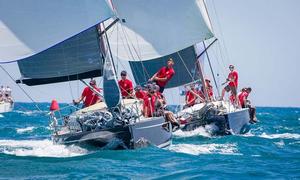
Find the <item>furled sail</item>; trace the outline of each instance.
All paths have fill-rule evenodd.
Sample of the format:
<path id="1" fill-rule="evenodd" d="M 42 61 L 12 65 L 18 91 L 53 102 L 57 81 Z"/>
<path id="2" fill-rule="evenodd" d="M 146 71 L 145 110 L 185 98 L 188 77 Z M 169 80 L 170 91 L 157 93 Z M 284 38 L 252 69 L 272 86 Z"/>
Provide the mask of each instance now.
<path id="1" fill-rule="evenodd" d="M 111 57 L 107 57 L 104 64 L 103 81 L 103 90 L 105 102 L 108 108 L 113 108 L 118 107 L 121 103 L 121 95 L 116 76 L 111 59 L 109 58 Z"/>
<path id="2" fill-rule="evenodd" d="M 19 82 L 29 85 L 36 85 L 75 80 L 99 76 L 103 75 L 102 74 L 103 61 L 100 52 L 99 37 L 97 27 L 93 26 L 87 30 L 82 32 L 79 34 L 42 52 L 27 58 L 18 61 L 18 65 L 22 76 Z"/>
<path id="3" fill-rule="evenodd" d="M 142 0 L 112 0 L 112 3 L 120 20 L 115 27 L 108 30 L 108 32 L 112 53 L 121 60 L 150 60 L 171 54 L 191 46 L 214 36 L 208 27 L 202 15 L 203 4 L 198 2 L 203 0 Z"/>
<path id="4" fill-rule="evenodd" d="M 93 26 L 111 17 L 113 13 L 105 0 L 82 0 L 78 1 L 70 0 L 53 0 L 49 1 L 35 0 L 28 0 L 24 1 L 16 0 L 2 0 L 0 3 L 0 63 L 22 59 L 40 52 Z"/>
<path id="5" fill-rule="evenodd" d="M 172 78 L 167 84 L 167 88 L 177 87 L 194 81 L 199 79 L 196 63 L 196 53 L 193 45 L 189 47 L 184 49 L 178 52 L 165 56 L 158 58 L 153 59 L 146 61 L 129 61 L 134 78 L 137 84 L 145 84 L 152 75 L 156 73 L 161 67 L 166 66 L 168 58 L 172 58 L 174 61 L 174 66 L 175 74 Z"/>

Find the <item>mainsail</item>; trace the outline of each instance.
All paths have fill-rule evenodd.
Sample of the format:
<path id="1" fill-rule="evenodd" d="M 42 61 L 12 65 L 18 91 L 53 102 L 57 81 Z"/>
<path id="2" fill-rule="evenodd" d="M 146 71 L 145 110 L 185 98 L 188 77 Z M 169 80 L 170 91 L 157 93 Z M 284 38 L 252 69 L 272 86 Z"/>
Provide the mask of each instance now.
<path id="1" fill-rule="evenodd" d="M 99 76 L 101 76 L 103 67 L 103 61 L 101 57 L 98 31 L 96 25 L 87 30 L 49 49 L 30 57 L 18 61 L 18 65 L 22 76 L 19 82 L 29 85 L 36 85 L 75 80 Z"/>
<path id="2" fill-rule="evenodd" d="M 122 60 L 149 60 L 168 55 L 186 48 L 210 38 L 214 36 L 213 35 L 202 15 L 203 4 L 198 2 L 202 0 L 143 0 L 113 0 L 113 5 L 120 20 L 117 26 L 108 31 L 112 52 L 115 55 Z"/>
<path id="3" fill-rule="evenodd" d="M 7 62 L 17 60 L 28 57 L 51 47 L 58 43 L 75 35 L 111 17 L 113 13 L 105 0 L 82 0 L 78 1 L 68 0 L 53 0 L 49 1 L 33 0 L 19 1 L 21 0 L 4 0 L 0 2 L 0 62 Z"/>

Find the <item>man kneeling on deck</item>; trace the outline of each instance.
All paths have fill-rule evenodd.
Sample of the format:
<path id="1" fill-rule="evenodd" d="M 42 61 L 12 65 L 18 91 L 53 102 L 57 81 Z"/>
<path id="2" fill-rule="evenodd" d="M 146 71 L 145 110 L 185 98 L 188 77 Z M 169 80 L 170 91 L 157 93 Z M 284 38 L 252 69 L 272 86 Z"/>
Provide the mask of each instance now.
<path id="1" fill-rule="evenodd" d="M 92 87 L 86 87 L 83 91 L 81 97 L 77 100 L 73 100 L 73 102 L 75 105 L 83 101 L 83 106 L 82 108 L 88 107 L 92 105 L 102 101 L 102 100 L 99 96 L 96 92 L 100 92 L 99 93 L 101 92 L 101 89 L 96 86 L 96 81 L 92 79 L 89 84 Z M 95 92 L 93 91 L 97 91 Z"/>
<path id="2" fill-rule="evenodd" d="M 145 118 L 146 117 L 156 117 L 165 116 L 167 121 L 171 122 L 171 124 L 175 127 L 179 127 L 179 124 L 176 119 L 173 113 L 170 111 L 165 110 L 164 106 L 165 108 L 166 101 L 162 94 L 159 91 L 159 86 L 156 86 L 152 84 L 149 84 L 148 87 L 148 92 L 144 99 L 143 110 Z"/>

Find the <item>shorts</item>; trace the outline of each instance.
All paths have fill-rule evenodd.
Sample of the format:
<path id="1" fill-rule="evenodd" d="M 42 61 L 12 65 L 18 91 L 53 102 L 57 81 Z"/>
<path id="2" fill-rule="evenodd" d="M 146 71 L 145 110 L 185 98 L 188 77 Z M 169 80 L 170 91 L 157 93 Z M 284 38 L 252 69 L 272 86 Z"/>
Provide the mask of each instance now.
<path id="1" fill-rule="evenodd" d="M 231 91 L 233 95 L 237 95 L 237 90 L 235 86 L 231 86 L 227 85 L 227 87 L 226 85 L 224 89 L 227 91 L 225 92 L 227 92 Z"/>

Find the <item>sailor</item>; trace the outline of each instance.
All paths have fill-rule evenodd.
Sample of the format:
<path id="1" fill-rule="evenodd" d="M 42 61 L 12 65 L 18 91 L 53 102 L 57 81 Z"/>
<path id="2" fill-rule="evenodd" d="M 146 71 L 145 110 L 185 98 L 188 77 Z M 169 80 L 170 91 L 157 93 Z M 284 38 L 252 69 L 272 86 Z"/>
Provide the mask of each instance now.
<path id="1" fill-rule="evenodd" d="M 0 94 L 3 95 L 4 95 L 4 91 L 5 89 L 3 85 L 2 85 L 0 89 Z"/>
<path id="2" fill-rule="evenodd" d="M 197 95 L 196 97 L 197 92 L 195 88 L 195 86 L 193 83 L 190 87 L 190 91 L 189 89 L 186 93 L 185 102 L 186 102 L 185 107 L 190 107 L 194 105 L 196 101 L 197 97 Z"/>
<path id="3" fill-rule="evenodd" d="M 174 62 L 172 58 L 169 58 L 167 62 L 167 66 L 162 67 L 162 68 L 149 79 L 149 81 L 154 81 L 160 88 L 159 92 L 163 93 L 164 90 L 166 85 L 171 78 L 172 78 L 175 73 L 174 68 L 173 70 Z"/>
<path id="4" fill-rule="evenodd" d="M 227 78 L 225 83 L 222 84 L 224 84 L 228 83 L 224 88 L 222 91 L 221 101 L 222 100 L 223 100 L 225 94 L 225 90 L 227 92 L 231 92 L 234 97 L 235 95 L 235 104 L 237 104 L 237 103 L 236 99 L 237 101 L 236 95 L 237 97 L 238 78 L 238 74 L 236 70 L 234 70 L 234 66 L 232 65 L 230 65 L 229 68 L 230 72 L 228 76 L 228 78 Z"/>
<path id="5" fill-rule="evenodd" d="M 82 93 L 81 97 L 77 100 L 73 100 L 73 103 L 76 104 L 81 103 L 79 102 L 83 101 L 83 108 L 86 107 L 88 107 L 92 105 L 102 101 L 102 100 L 98 94 L 93 91 L 101 92 L 101 89 L 96 86 L 96 81 L 93 79 L 90 80 L 89 85 L 92 87 L 85 87 L 85 88 Z"/>
<path id="6" fill-rule="evenodd" d="M 166 121 L 171 123 L 173 127 L 173 130 L 178 129 L 180 125 L 179 124 L 176 119 L 173 113 L 173 112 L 167 110 L 166 107 L 166 103 L 167 103 L 165 98 L 163 94 L 160 92 L 158 91 L 160 90 L 158 85 L 154 85 L 156 93 L 154 94 L 155 98 L 155 102 L 154 105 L 155 109 L 153 115 L 156 117 L 165 116 L 166 120 Z"/>
<path id="7" fill-rule="evenodd" d="M 8 96 L 11 96 L 12 90 L 8 85 L 6 88 L 5 94 L 8 94 Z"/>
<path id="8" fill-rule="evenodd" d="M 131 82 L 128 78 L 127 80 L 127 73 L 125 70 L 121 72 L 121 79 L 118 83 L 121 91 L 122 97 L 124 99 L 132 98 L 134 97 L 133 94 L 133 87 L 132 80 Z"/>
<path id="9" fill-rule="evenodd" d="M 252 90 L 251 87 L 247 87 L 249 88 L 243 88 L 241 92 L 240 92 L 238 96 L 239 102 L 242 108 L 245 108 L 247 103 L 247 99 Z"/>
<path id="10" fill-rule="evenodd" d="M 153 85 L 152 84 L 148 84 L 147 87 L 147 93 L 143 100 L 143 114 L 146 118 L 148 117 L 152 117 L 154 113 L 155 107 L 155 102 L 156 98 L 155 93 L 155 89 Z"/>
<path id="11" fill-rule="evenodd" d="M 246 88 L 244 88 L 243 87 L 242 92 L 240 92 L 238 96 L 240 104 L 242 108 L 249 108 L 250 119 L 250 123 L 255 123 L 257 122 L 256 113 L 256 108 L 252 106 L 251 107 L 251 103 L 249 99 L 248 101 L 248 97 L 252 90 L 252 88 L 250 87 Z"/>
<path id="12" fill-rule="evenodd" d="M 206 77 L 205 82 L 206 87 L 209 100 L 212 101 L 214 100 L 213 95 L 213 88 L 211 84 L 210 83 L 211 81 L 207 78 Z"/>
<path id="13" fill-rule="evenodd" d="M 143 100 L 144 98 L 147 94 L 148 93 L 144 91 L 140 85 L 137 85 L 135 88 L 135 97 L 140 100 Z"/>

